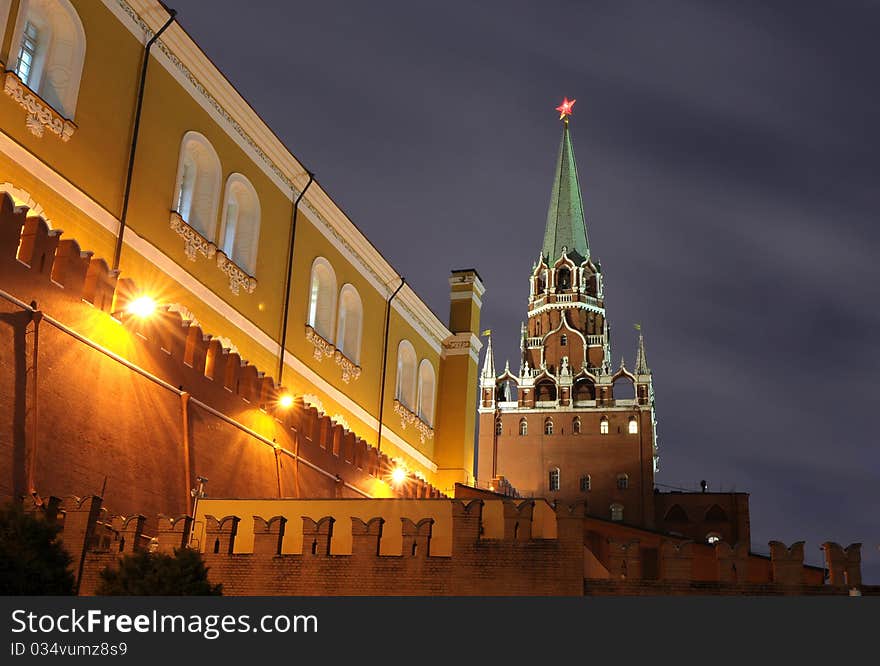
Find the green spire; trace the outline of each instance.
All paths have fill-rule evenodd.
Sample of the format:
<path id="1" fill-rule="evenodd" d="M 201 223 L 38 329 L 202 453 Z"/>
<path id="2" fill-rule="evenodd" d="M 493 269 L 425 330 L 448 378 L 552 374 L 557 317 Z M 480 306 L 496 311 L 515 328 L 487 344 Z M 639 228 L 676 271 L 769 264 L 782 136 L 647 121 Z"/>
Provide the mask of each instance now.
<path id="1" fill-rule="evenodd" d="M 589 258 L 590 254 L 575 158 L 570 136 L 567 117 L 564 123 L 563 135 L 552 189 L 542 252 L 546 260 L 551 263 L 561 256 L 563 245 L 567 248 L 568 255 L 579 262 Z"/>

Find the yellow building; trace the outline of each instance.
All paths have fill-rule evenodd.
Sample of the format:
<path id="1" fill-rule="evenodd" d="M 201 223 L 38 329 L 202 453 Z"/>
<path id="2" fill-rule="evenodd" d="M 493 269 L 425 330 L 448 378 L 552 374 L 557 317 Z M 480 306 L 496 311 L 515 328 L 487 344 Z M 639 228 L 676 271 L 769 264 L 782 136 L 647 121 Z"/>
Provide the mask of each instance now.
<path id="1" fill-rule="evenodd" d="M 312 177 L 157 0 L 0 0 L 0 57 L 4 69 L 0 111 L 0 189 L 110 265 L 159 302 L 173 306 L 275 380 L 392 457 L 402 458 L 408 467 L 445 492 L 456 482 L 472 483 L 480 309 L 483 286 L 474 270 L 452 271 L 450 322 L 442 323 Z"/>

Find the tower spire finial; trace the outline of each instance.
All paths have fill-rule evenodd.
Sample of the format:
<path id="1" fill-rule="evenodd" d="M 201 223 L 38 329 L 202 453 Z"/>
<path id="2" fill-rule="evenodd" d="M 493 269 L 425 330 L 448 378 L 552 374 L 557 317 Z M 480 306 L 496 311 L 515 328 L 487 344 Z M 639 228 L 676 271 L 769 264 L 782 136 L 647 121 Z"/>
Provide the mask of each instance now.
<path id="1" fill-rule="evenodd" d="M 488 337 L 485 360 L 481 374 L 481 384 L 484 386 L 494 386 L 495 380 L 496 379 L 494 361 L 494 353 L 492 347 L 491 329 L 488 329 L 482 332 L 482 336 Z"/>
<path id="2" fill-rule="evenodd" d="M 574 153 L 569 130 L 569 120 L 575 100 L 566 99 L 556 109 L 560 114 L 560 118 L 563 122 L 563 133 L 553 182 L 542 251 L 542 255 L 551 267 L 561 255 L 563 246 L 567 248 L 568 256 L 578 263 L 589 259 L 590 255 L 583 205 Z"/>
<path id="3" fill-rule="evenodd" d="M 642 333 L 640 324 L 635 324 L 635 328 L 639 333 L 639 339 L 638 343 L 635 368 L 634 372 L 637 374 L 644 375 L 650 374 L 650 371 L 647 365 L 643 334 Z"/>
<path id="4" fill-rule="evenodd" d="M 560 112 L 560 120 L 564 120 L 565 124 L 568 125 L 568 118 L 572 113 L 572 108 L 577 100 L 569 100 L 564 96 L 564 100 L 560 106 L 556 107 L 556 110 Z"/>

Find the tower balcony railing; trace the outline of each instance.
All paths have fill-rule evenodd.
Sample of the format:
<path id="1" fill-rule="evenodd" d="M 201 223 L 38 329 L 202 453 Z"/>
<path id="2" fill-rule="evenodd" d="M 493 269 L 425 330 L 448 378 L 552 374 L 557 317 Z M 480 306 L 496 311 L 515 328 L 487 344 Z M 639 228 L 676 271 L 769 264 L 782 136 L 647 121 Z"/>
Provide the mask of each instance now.
<path id="1" fill-rule="evenodd" d="M 587 344 L 590 346 L 603 346 L 605 342 L 605 335 L 587 335 Z"/>
<path id="2" fill-rule="evenodd" d="M 532 295 L 530 304 L 533 309 L 546 304 L 563 303 L 586 303 L 598 307 L 602 307 L 600 300 L 597 298 L 581 292 L 561 293 L 544 292 Z"/>
<path id="3" fill-rule="evenodd" d="M 543 337 L 528 337 L 526 340 L 526 347 L 530 349 L 533 348 L 541 348 L 543 341 Z"/>

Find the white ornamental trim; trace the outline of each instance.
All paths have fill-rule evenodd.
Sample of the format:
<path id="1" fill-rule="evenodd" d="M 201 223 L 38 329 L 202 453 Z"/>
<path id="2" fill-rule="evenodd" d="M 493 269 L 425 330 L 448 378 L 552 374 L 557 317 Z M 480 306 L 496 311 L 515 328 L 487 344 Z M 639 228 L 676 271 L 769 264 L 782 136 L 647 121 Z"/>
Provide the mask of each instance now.
<path id="1" fill-rule="evenodd" d="M 248 293 L 253 293 L 257 286 L 257 280 L 248 274 L 238 266 L 221 251 L 216 251 L 217 265 L 220 269 L 229 279 L 229 289 L 233 294 L 238 295 L 242 289 Z"/>
<path id="2" fill-rule="evenodd" d="M 401 417 L 401 427 L 404 431 L 408 426 L 413 425 L 419 434 L 420 442 L 424 444 L 427 439 L 433 439 L 434 433 L 433 429 L 426 423 L 420 419 L 418 415 L 411 411 L 398 400 L 394 400 L 394 412 Z"/>
<path id="3" fill-rule="evenodd" d="M 41 138 L 44 134 L 44 130 L 48 129 L 60 137 L 63 142 L 67 142 L 72 136 L 78 127 L 72 122 L 64 118 L 33 91 L 25 85 L 14 72 L 8 71 L 5 76 L 4 92 L 14 100 L 27 111 L 26 127 L 34 136 Z"/>
<path id="4" fill-rule="evenodd" d="M 348 383 L 359 378 L 362 372 L 361 367 L 357 365 L 349 359 L 338 349 L 334 352 L 334 357 L 336 364 L 340 366 L 342 370 L 342 380 L 344 383 Z"/>
<path id="5" fill-rule="evenodd" d="M 313 328 L 308 323 L 305 327 L 305 336 L 308 341 L 313 344 L 315 348 L 314 353 L 314 357 L 317 361 L 321 361 L 326 358 L 333 356 L 335 351 L 334 345 L 325 339 Z"/>
<path id="6" fill-rule="evenodd" d="M 216 246 L 192 227 L 175 211 L 171 211 L 170 220 L 170 228 L 176 232 L 184 241 L 184 251 L 185 255 L 190 261 L 195 262 L 199 252 L 209 259 L 214 257 L 217 251 Z"/>

